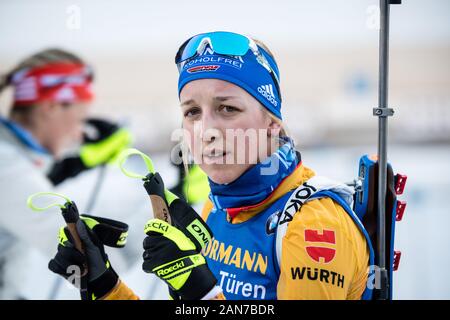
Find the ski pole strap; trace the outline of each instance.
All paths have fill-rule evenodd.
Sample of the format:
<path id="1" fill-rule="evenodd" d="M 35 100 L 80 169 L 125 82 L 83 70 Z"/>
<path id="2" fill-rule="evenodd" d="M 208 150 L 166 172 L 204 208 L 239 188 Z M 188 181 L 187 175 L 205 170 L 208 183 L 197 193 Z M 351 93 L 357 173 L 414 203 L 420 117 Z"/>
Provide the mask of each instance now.
<path id="1" fill-rule="evenodd" d="M 72 203 L 72 201 L 67 197 L 61 194 L 52 192 L 39 192 L 29 196 L 27 200 L 27 206 L 31 209 L 35 211 L 44 211 L 52 207 L 58 207 L 61 209 L 65 209 L 67 205 L 67 203 Z M 33 204 L 33 199 L 37 197 L 43 196 L 47 196 L 46 195 L 58 197 L 62 198 L 66 201 L 64 205 L 60 204 L 56 202 L 44 207 L 39 207 Z"/>
<path id="2" fill-rule="evenodd" d="M 136 178 L 145 181 L 147 191 L 151 189 L 154 184 L 153 182 L 157 181 L 162 182 L 162 179 L 156 171 L 155 171 L 153 163 L 150 157 L 144 153 L 134 148 L 130 148 L 125 150 L 120 154 L 119 159 L 119 166 L 122 172 L 127 176 L 131 178 Z M 143 160 L 150 174 L 144 175 L 140 174 L 130 171 L 125 168 L 125 163 L 128 158 L 133 155 L 139 155 Z M 164 187 L 164 196 L 169 206 L 175 199 L 178 199 L 178 197 L 170 191 Z M 163 197 L 161 190 L 160 189 L 157 193 L 156 190 L 153 194 Z"/>
<path id="3" fill-rule="evenodd" d="M 122 172 L 127 176 L 131 178 L 145 179 L 146 177 L 147 176 L 143 175 L 130 171 L 125 168 L 125 163 L 128 158 L 129 157 L 133 155 L 139 155 L 143 160 L 147 168 L 150 173 L 155 173 L 154 167 L 151 158 L 142 152 L 138 150 L 133 148 L 130 148 L 125 150 L 120 154 L 119 159 L 119 166 Z"/>
<path id="4" fill-rule="evenodd" d="M 128 235 L 128 225 L 122 222 L 110 219 L 83 214 L 79 216 L 88 227 L 90 229 L 97 235 L 103 244 L 112 247 L 124 247 L 126 243 Z M 76 211 L 78 218 L 78 211 L 75 204 L 67 197 L 61 194 L 52 192 L 39 192 L 29 196 L 27 200 L 27 204 L 29 208 L 35 211 L 44 211 L 52 207 L 58 207 L 62 210 Z M 62 198 L 66 201 L 64 205 L 56 202 L 44 207 L 38 207 L 33 203 L 33 199 L 42 196 L 53 196 Z"/>

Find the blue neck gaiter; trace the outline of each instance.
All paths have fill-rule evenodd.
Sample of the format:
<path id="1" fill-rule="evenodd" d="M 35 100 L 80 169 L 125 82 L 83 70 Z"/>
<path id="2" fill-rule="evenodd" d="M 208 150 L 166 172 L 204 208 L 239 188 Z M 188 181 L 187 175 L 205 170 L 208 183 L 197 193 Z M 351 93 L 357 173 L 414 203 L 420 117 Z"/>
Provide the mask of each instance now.
<path id="1" fill-rule="evenodd" d="M 249 169 L 238 178 L 229 184 L 217 184 L 208 178 L 211 190 L 210 198 L 216 208 L 221 209 L 234 208 L 256 204 L 266 199 L 281 182 L 286 177 L 291 174 L 300 162 L 299 153 L 297 153 L 290 138 L 284 137 L 285 143 L 275 152 L 269 157 L 262 162 L 255 165 Z"/>

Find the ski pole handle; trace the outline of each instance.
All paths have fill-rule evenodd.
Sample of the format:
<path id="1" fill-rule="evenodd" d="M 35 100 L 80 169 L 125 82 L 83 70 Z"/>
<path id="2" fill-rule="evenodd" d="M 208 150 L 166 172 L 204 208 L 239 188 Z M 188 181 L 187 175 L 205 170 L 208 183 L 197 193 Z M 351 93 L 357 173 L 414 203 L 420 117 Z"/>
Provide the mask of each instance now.
<path id="1" fill-rule="evenodd" d="M 165 198 L 165 190 L 164 183 L 160 175 L 156 172 L 157 173 L 150 173 L 145 177 L 144 182 L 144 186 L 150 198 L 155 218 L 163 220 L 168 223 L 172 224 L 171 218 L 169 213 L 168 204 Z"/>
<path id="2" fill-rule="evenodd" d="M 73 201 L 67 201 L 64 206 L 61 210 L 62 215 L 67 225 L 67 227 L 72 237 L 74 244 L 75 248 L 79 251 L 85 256 L 84 246 L 79 235 L 76 227 L 76 223 L 80 220 L 79 216 L 79 212 L 76 205 Z M 83 266 L 85 270 L 81 276 L 85 276 L 88 272 L 88 267 L 86 262 Z"/>
<path id="3" fill-rule="evenodd" d="M 67 226 L 70 233 L 74 241 L 75 248 L 84 254 L 85 253 L 82 242 L 78 234 L 76 227 L 76 223 L 67 223 Z"/>
<path id="4" fill-rule="evenodd" d="M 59 207 L 68 229 L 72 237 L 74 244 L 75 248 L 83 254 L 85 254 L 84 246 L 79 236 L 76 226 L 76 224 L 79 219 L 79 212 L 77 208 L 76 204 L 67 197 L 61 194 L 52 192 L 39 192 L 29 196 L 27 200 L 27 204 L 29 208 L 35 211 L 44 211 L 52 207 Z M 66 201 L 64 205 L 57 203 L 53 203 L 44 207 L 38 207 L 33 203 L 33 199 L 42 196 L 54 196 L 62 198 Z M 82 276 L 86 275 L 88 271 L 87 264 L 85 264 L 84 269 L 85 271 Z"/>
<path id="5" fill-rule="evenodd" d="M 85 254 L 85 252 L 83 244 L 79 236 L 76 226 L 76 224 L 79 219 L 79 213 L 77 208 L 74 202 L 66 202 L 65 206 L 61 209 L 62 215 L 67 225 L 69 231 L 73 239 L 76 250 L 77 248 L 81 253 Z"/>

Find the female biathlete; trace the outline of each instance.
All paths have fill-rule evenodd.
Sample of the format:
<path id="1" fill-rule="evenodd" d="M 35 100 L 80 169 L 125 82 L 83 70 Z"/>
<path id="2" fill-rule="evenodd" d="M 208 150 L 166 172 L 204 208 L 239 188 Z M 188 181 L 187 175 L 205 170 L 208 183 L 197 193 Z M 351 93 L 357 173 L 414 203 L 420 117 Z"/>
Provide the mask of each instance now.
<path id="1" fill-rule="evenodd" d="M 351 209 L 353 190 L 345 185 L 317 175 L 305 165 L 282 121 L 279 71 L 273 55 L 265 45 L 246 36 L 229 32 L 212 32 L 193 36 L 181 46 L 176 56 L 179 73 L 178 90 L 183 120 L 184 142 L 195 161 L 208 176 L 211 191 L 202 213 L 204 224 L 193 227 L 195 218 L 190 211 L 180 206 L 169 207 L 176 224 L 170 225 L 162 220 L 150 219 L 145 228 L 143 267 L 145 272 L 152 273 L 168 283 L 172 298 L 179 299 L 369 299 L 372 291 L 366 286 L 372 252 L 365 230 Z M 135 295 L 119 278 L 112 268 L 96 235 L 80 221 L 78 230 L 86 246 L 87 257 L 76 251 L 67 239 L 60 244 L 57 255 L 50 263 L 50 270 L 68 277 L 65 268 L 72 264 L 88 263 L 88 298 L 93 299 L 138 299 Z"/>
<path id="2" fill-rule="evenodd" d="M 54 255 L 54 245 L 51 237 L 42 236 L 50 233 L 59 226 L 59 219 L 54 215 L 44 215 L 34 214 L 26 207 L 25 202 L 28 196 L 39 191 L 60 191 L 62 186 L 66 192 L 78 191 L 70 179 L 89 169 L 107 164 L 125 148 L 129 146 L 131 135 L 129 131 L 109 121 L 87 118 L 94 95 L 92 88 L 94 73 L 90 66 L 74 53 L 55 48 L 40 51 L 24 59 L 8 72 L 0 75 L 0 93 L 7 88 L 11 88 L 13 92 L 11 105 L 7 116 L 0 116 L 0 249 L 0 299 L 27 299 L 42 295 L 51 288 L 42 287 L 36 291 L 26 285 L 27 281 L 34 283 L 31 277 L 41 278 L 50 275 L 34 269 L 31 260 L 33 250 L 38 250 L 46 260 Z M 90 136 L 84 135 L 84 128 L 87 124 L 96 135 Z M 68 156 L 66 150 L 77 150 Z"/>

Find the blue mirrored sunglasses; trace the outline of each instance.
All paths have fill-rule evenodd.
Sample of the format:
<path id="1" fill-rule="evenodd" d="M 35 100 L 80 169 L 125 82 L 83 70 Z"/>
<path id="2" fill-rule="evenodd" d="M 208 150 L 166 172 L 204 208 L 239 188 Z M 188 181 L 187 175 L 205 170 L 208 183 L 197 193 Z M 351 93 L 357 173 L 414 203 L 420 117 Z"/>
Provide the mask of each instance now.
<path id="1" fill-rule="evenodd" d="M 236 33 L 221 31 L 199 34 L 190 38 L 182 44 L 177 53 L 175 59 L 179 72 L 184 65 L 186 61 L 198 55 L 209 45 L 214 52 L 222 55 L 239 56 L 244 56 L 250 49 L 256 57 L 257 62 L 263 66 L 270 74 L 274 81 L 281 100 L 281 94 L 278 76 L 269 63 L 264 55 L 260 51 L 256 43 L 251 39 L 243 35 Z"/>

